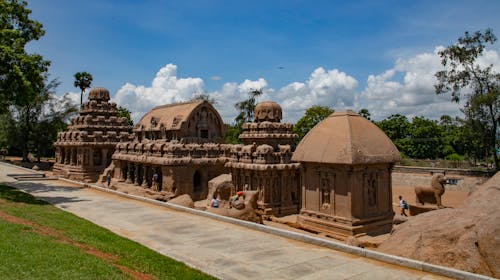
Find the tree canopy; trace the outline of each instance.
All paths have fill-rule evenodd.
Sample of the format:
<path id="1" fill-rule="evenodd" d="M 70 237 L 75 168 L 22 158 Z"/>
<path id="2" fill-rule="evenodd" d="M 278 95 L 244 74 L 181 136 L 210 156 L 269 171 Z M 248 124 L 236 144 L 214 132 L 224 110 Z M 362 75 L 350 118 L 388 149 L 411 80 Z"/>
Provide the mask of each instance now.
<path id="1" fill-rule="evenodd" d="M 50 62 L 43 59 L 42 55 L 36 54 L 28 54 L 25 48 L 29 42 L 40 39 L 44 34 L 43 25 L 37 21 L 30 19 L 31 10 L 26 8 L 27 2 L 16 0 L 0 0 L 0 113 L 6 113 L 10 105 L 24 106 L 37 96 L 44 88 L 46 75 Z"/>
<path id="2" fill-rule="evenodd" d="M 500 74 L 495 72 L 492 65 L 481 65 L 478 60 L 482 55 L 486 48 L 487 44 L 494 44 L 497 39 L 491 29 L 487 29 L 483 32 L 477 31 L 473 33 L 465 32 L 464 36 L 458 38 L 458 42 L 450 46 L 439 52 L 441 58 L 441 62 L 445 69 L 440 71 L 435 74 L 438 82 L 435 86 L 435 90 L 437 94 L 443 94 L 450 93 L 452 102 L 459 102 L 462 97 L 466 97 L 466 101 L 463 111 L 465 113 L 467 126 L 464 127 L 472 131 L 466 131 L 467 134 L 474 135 L 476 139 L 476 147 L 482 146 L 485 153 L 492 156 L 497 170 L 500 168 L 500 163 L 496 154 L 498 121 L 500 118 Z"/>
<path id="3" fill-rule="evenodd" d="M 335 111 L 329 107 L 317 105 L 311 107 L 307 109 L 304 115 L 293 128 L 294 132 L 299 136 L 298 142 L 318 123 L 330 115 Z"/>
<path id="4" fill-rule="evenodd" d="M 239 139 L 239 135 L 242 131 L 242 127 L 245 122 L 252 122 L 254 117 L 254 112 L 256 104 L 257 97 L 263 94 L 262 89 L 255 89 L 248 92 L 249 98 L 241 101 L 240 101 L 235 104 L 235 108 L 238 110 L 238 114 L 235 119 L 235 123 L 231 125 L 226 125 L 226 133 L 225 138 L 226 142 L 235 144 L 240 143 Z"/>

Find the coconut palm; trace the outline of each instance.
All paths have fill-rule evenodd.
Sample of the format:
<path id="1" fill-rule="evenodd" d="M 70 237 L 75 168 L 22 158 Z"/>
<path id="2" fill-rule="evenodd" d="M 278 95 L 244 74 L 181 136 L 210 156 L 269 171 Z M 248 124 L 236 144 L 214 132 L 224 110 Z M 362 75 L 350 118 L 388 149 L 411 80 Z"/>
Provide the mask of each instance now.
<path id="1" fill-rule="evenodd" d="M 74 86 L 80 88 L 81 92 L 81 97 L 80 108 L 82 107 L 83 99 L 83 92 L 84 94 L 86 88 L 90 88 L 93 78 L 91 74 L 87 72 L 79 72 L 74 75 L 75 79 Z"/>

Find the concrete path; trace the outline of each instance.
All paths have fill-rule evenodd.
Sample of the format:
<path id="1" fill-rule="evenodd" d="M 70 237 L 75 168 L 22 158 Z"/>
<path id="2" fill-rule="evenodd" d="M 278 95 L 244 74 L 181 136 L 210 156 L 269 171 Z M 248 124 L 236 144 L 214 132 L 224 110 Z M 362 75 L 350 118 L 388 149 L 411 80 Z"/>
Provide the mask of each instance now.
<path id="1" fill-rule="evenodd" d="M 440 276 L 388 264 L 309 244 L 295 241 L 224 222 L 215 220 L 101 192 L 91 189 L 77 187 L 65 182 L 57 180 L 18 182 L 6 174 L 30 172 L 0 163 L 0 183 L 7 183 L 51 203 L 60 208 L 93 222 L 118 234 L 140 243 L 167 256 L 171 257 L 219 278 L 228 279 L 446 279 Z"/>

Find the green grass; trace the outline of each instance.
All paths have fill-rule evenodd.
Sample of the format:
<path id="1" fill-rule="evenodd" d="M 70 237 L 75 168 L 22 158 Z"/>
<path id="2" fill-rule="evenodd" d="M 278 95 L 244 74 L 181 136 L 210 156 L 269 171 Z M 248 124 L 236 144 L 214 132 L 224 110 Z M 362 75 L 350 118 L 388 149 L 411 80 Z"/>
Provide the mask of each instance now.
<path id="1" fill-rule="evenodd" d="M 132 273 L 125 273 L 118 267 L 123 266 L 134 272 L 141 273 L 145 277 L 140 279 L 171 279 L 215 279 L 203 273 L 153 251 L 137 243 L 121 237 L 107 230 L 69 213 L 63 211 L 30 195 L 13 188 L 0 184 L 0 212 L 23 219 L 16 221 L 0 216 L 0 279 L 134 279 Z M 100 257 L 87 253 L 88 249 L 94 249 L 111 257 Z"/>

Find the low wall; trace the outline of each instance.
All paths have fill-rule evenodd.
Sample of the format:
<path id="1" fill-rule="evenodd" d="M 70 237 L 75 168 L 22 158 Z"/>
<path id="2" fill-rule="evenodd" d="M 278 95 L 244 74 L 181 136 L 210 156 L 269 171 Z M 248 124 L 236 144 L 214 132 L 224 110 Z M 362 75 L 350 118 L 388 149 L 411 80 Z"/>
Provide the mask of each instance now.
<path id="1" fill-rule="evenodd" d="M 474 189 L 478 185 L 482 184 L 492 176 L 495 172 L 488 172 L 474 171 L 463 169 L 430 168 L 399 166 L 395 166 L 392 175 L 392 184 L 395 186 L 405 186 L 409 187 L 426 185 L 430 185 L 432 176 L 432 173 L 445 173 L 447 177 L 456 179 L 456 184 L 447 184 L 445 189 L 464 191 L 468 192 Z"/>

